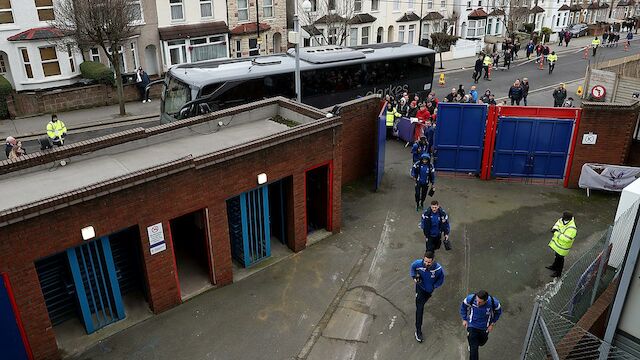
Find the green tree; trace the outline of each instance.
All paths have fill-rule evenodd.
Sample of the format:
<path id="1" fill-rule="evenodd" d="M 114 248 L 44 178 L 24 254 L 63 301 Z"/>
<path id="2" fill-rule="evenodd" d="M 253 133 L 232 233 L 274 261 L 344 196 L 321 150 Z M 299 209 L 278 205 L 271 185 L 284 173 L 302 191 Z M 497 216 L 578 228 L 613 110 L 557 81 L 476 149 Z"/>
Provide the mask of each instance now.
<path id="1" fill-rule="evenodd" d="M 439 54 L 440 60 L 440 69 L 443 69 L 442 52 L 449 51 L 451 46 L 455 44 L 458 38 L 457 36 L 451 35 L 444 32 L 438 32 L 436 33 L 432 33 L 431 36 L 432 44 L 435 51 Z"/>

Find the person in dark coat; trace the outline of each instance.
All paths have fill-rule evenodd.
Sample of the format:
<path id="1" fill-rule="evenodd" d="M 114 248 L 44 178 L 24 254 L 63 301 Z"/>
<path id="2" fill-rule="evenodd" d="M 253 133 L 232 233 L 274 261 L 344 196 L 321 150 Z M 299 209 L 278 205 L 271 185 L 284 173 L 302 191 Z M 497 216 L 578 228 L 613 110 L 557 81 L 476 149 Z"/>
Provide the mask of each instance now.
<path id="1" fill-rule="evenodd" d="M 142 99 L 142 103 L 148 102 L 152 102 L 150 101 L 148 92 L 146 90 L 146 86 L 150 83 L 150 79 L 148 75 L 143 69 L 142 67 L 139 67 L 136 72 L 136 83 L 140 93 L 140 95 Z"/>
<path id="2" fill-rule="evenodd" d="M 474 83 L 478 83 L 479 80 L 482 74 L 483 66 L 483 59 L 482 57 L 478 57 L 476 61 L 474 66 L 474 70 L 473 77 Z"/>
<path id="3" fill-rule="evenodd" d="M 567 92 L 565 88 L 565 84 L 561 83 L 558 88 L 555 89 L 553 93 L 554 103 L 554 107 L 562 107 L 566 98 L 567 98 Z"/>
<path id="4" fill-rule="evenodd" d="M 567 48 L 572 37 L 572 33 L 568 31 L 566 31 L 564 35 L 565 45 Z"/>
<path id="5" fill-rule="evenodd" d="M 10 154 L 14 146 L 17 146 L 17 141 L 14 137 L 10 136 L 6 138 L 5 147 L 5 154 L 7 159 L 9 158 L 9 154 Z"/>
<path id="6" fill-rule="evenodd" d="M 522 99 L 523 99 L 524 106 L 527 106 L 527 98 L 529 91 L 530 86 L 529 83 L 528 78 L 523 78 L 523 80 L 521 84 L 523 91 L 523 95 Z"/>
<path id="7" fill-rule="evenodd" d="M 523 96 L 523 90 L 520 83 L 520 80 L 516 80 L 509 90 L 508 96 L 511 100 L 511 105 L 520 105 L 520 102 Z"/>

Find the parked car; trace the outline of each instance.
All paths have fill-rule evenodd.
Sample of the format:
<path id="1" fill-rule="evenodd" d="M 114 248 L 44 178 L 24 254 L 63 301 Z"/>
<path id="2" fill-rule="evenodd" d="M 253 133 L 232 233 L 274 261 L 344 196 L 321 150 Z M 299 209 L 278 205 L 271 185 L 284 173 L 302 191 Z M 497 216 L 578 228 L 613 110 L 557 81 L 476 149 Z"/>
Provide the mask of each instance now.
<path id="1" fill-rule="evenodd" d="M 574 37 L 578 37 L 582 36 L 587 35 L 588 30 L 588 26 L 585 24 L 574 24 L 567 28 L 567 31 L 571 33 L 573 38 Z"/>

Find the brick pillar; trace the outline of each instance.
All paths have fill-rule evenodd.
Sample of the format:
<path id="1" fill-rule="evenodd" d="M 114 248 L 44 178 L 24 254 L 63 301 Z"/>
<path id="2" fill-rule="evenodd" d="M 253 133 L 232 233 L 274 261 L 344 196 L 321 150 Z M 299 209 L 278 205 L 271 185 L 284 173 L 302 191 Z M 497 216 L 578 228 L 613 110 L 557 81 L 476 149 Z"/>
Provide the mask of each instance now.
<path id="1" fill-rule="evenodd" d="M 211 237 L 210 242 L 212 251 L 215 281 L 217 286 L 224 286 L 233 282 L 232 260 L 226 204 L 226 200 L 222 199 L 209 205 L 209 232 Z"/>
<path id="2" fill-rule="evenodd" d="M 289 217 L 294 221 L 294 237 L 290 239 L 289 247 L 295 252 L 298 252 L 302 250 L 306 247 L 307 236 L 306 215 L 305 181 L 306 172 L 302 171 L 293 175 L 293 217 Z"/>

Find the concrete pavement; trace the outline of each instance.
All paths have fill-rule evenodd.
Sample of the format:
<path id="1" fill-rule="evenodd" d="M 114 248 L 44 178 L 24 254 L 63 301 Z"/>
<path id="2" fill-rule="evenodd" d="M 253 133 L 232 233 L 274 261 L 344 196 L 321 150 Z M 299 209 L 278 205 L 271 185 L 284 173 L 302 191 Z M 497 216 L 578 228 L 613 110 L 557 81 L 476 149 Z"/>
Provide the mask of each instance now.
<path id="1" fill-rule="evenodd" d="M 597 238 L 613 220 L 618 194 L 595 193 L 588 199 L 582 191 L 557 187 L 481 181 L 471 177 L 438 176 L 436 196 L 451 216 L 453 251 L 439 250 L 436 260 L 446 269 L 446 282 L 427 303 L 424 326 L 425 343 L 419 344 L 414 340 L 414 285 L 408 274 L 409 264 L 424 252 L 424 243 L 413 201 L 413 183 L 407 174 L 412 157 L 402 143 L 388 142 L 385 175 L 381 191 L 372 194 L 369 184 L 358 183 L 344 188 L 342 231 L 237 283 L 207 292 L 165 313 L 153 317 L 103 341 L 81 355 L 79 359 L 390 359 L 465 359 L 467 355 L 465 336 L 458 315 L 459 302 L 468 293 L 484 288 L 501 300 L 505 312 L 481 353 L 494 359 L 515 359 L 521 349 L 536 292 L 552 279 L 544 266 L 551 262 L 553 256 L 548 248 L 549 228 L 566 208 L 574 211 L 579 229 L 578 239 L 567 260 L 567 269 Z"/>

